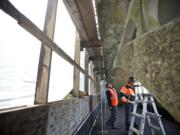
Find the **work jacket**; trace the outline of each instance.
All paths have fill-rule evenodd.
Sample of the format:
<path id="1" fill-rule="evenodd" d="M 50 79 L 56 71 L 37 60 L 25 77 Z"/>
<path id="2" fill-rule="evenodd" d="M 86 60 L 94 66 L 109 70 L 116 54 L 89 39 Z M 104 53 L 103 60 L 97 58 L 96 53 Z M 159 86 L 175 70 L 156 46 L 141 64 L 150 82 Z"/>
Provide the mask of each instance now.
<path id="1" fill-rule="evenodd" d="M 135 92 L 135 90 L 129 87 L 128 86 L 128 85 L 121 87 L 120 91 L 121 95 L 121 100 L 124 104 L 125 102 L 126 104 L 127 100 L 132 100 L 130 101 L 134 100 Z"/>
<path id="2" fill-rule="evenodd" d="M 113 106 L 117 106 L 118 104 L 118 99 L 116 90 L 113 88 L 108 88 L 107 91 L 109 94 L 107 95 L 108 99 L 109 105 L 113 107 Z"/>

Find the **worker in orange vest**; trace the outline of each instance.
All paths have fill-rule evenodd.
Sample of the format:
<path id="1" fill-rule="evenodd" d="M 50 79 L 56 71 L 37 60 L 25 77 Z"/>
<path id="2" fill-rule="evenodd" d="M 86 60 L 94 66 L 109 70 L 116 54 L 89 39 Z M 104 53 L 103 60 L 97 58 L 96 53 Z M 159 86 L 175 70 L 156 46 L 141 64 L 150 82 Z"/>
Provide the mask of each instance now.
<path id="1" fill-rule="evenodd" d="M 111 114 L 107 122 L 106 121 L 106 125 L 108 125 L 112 127 L 112 129 L 118 129 L 118 128 L 115 123 L 116 123 L 117 108 L 118 102 L 117 92 L 116 91 L 113 87 L 111 83 L 107 83 L 106 86 L 107 90 L 106 91 L 107 100 L 109 105 L 109 109 L 111 110 Z"/>
<path id="2" fill-rule="evenodd" d="M 135 99 L 135 89 L 134 85 L 135 87 L 134 83 L 135 83 L 134 77 L 129 77 L 128 83 L 120 88 L 120 92 L 119 96 L 121 100 L 125 105 L 125 125 L 126 131 L 128 131 L 130 126 L 131 117 L 131 113 L 133 109 L 133 102 Z"/>

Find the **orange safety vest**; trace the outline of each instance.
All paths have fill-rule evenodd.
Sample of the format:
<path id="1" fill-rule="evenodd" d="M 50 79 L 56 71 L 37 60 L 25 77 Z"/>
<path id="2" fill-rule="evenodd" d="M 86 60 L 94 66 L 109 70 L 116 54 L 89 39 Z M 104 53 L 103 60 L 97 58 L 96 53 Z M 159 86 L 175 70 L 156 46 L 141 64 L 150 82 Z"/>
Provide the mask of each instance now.
<path id="1" fill-rule="evenodd" d="M 125 86 L 123 86 L 120 90 L 121 92 L 127 95 L 132 96 L 130 95 L 135 95 L 135 91 L 133 90 L 134 89 L 128 88 Z M 123 103 L 126 103 L 128 99 L 127 99 L 124 95 L 121 99 Z"/>
<path id="2" fill-rule="evenodd" d="M 111 101 L 111 105 L 114 106 L 118 105 L 118 99 L 116 90 L 113 88 L 108 88 L 108 89 L 110 93 Z"/>

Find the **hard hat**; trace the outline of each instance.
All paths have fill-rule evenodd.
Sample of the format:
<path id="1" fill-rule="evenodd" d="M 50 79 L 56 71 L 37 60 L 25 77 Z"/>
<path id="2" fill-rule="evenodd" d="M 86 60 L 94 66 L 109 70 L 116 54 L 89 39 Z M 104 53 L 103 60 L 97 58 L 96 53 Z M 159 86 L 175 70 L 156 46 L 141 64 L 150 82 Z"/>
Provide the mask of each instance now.
<path id="1" fill-rule="evenodd" d="M 128 82 L 133 82 L 134 84 L 135 80 L 134 77 L 130 76 L 132 77 L 129 77 Z"/>

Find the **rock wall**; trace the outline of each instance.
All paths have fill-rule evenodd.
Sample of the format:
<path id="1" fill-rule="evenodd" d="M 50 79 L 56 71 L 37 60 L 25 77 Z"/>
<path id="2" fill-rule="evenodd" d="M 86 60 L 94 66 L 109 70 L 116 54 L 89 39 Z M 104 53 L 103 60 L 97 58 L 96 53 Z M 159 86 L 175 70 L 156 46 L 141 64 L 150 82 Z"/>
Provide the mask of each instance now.
<path id="1" fill-rule="evenodd" d="M 132 75 L 142 83 L 158 100 L 172 115 L 180 123 L 180 60 L 179 62 L 180 56 L 180 18 L 179 18 L 151 32 L 144 34 L 132 41 L 126 44 L 121 47 L 114 62 L 114 68 L 118 69 L 126 69 L 127 75 Z M 114 80 L 118 79 L 119 75 L 114 74 Z"/>
<path id="2" fill-rule="evenodd" d="M 3 135 L 45 135 L 46 131 L 46 126 L 48 111 L 48 107 L 46 106 L 39 106 L 38 108 L 36 107 L 27 108 L 23 109 L 19 109 L 12 111 L 2 113 L 4 112 L 1 112 L 0 115 L 0 134 Z"/>
<path id="3" fill-rule="evenodd" d="M 118 53 L 119 49 L 128 42 L 136 38 L 145 33 L 156 29 L 162 25 L 167 23 L 180 16 L 180 1 L 178 0 L 97 0 L 97 7 L 99 23 L 100 33 L 102 38 L 103 44 L 103 50 L 105 59 L 105 63 L 107 72 L 106 74 L 109 81 L 111 78 L 112 68 L 112 64 L 114 59 Z"/>
<path id="4" fill-rule="evenodd" d="M 105 63 L 107 74 L 108 80 L 113 82 L 115 88 L 119 89 L 120 86 L 127 82 L 127 80 L 130 75 L 134 75 L 138 79 L 154 94 L 159 101 L 173 116 L 176 120 L 180 122 L 180 115 L 178 114 L 180 111 L 179 102 L 180 91 L 179 93 L 180 86 L 180 82 L 179 77 L 180 73 L 179 64 L 180 64 L 178 60 L 180 56 L 179 53 L 180 48 L 179 45 L 180 44 L 179 39 L 180 37 L 178 27 L 179 29 L 179 22 L 177 18 L 180 17 L 180 0 L 97 0 L 98 15 L 100 31 L 103 42 L 103 48 L 105 59 Z M 171 22 L 170 25 L 166 23 Z M 176 21 L 172 22 L 170 21 L 176 20 Z M 114 65 L 111 64 L 114 62 Z"/>
<path id="5" fill-rule="evenodd" d="M 85 118 L 86 118 L 90 111 L 89 108 L 89 99 L 90 98 L 86 97 L 83 99 L 74 99 L 69 101 L 65 101 L 52 103 L 50 107 L 49 108 L 48 120 L 47 125 L 47 135 L 67 135 L 71 135 L 78 127 Z"/>
<path id="6" fill-rule="evenodd" d="M 13 110 L 8 112 L 1 112 L 0 115 L 0 135 L 67 135 L 71 134 L 76 131 L 79 126 L 85 119 L 91 111 L 95 109 L 97 106 L 99 102 L 99 96 L 87 96 L 85 97 L 80 99 L 76 98 L 69 100 L 59 101 L 47 104 L 48 105 L 40 105 L 33 107 L 26 108 Z"/>
<path id="7" fill-rule="evenodd" d="M 121 42 L 119 46 L 120 47 L 124 45 L 128 42 L 143 34 L 160 26 L 159 24 L 158 17 L 158 0 L 131 0 L 131 1 L 128 8 L 128 13 L 126 19 L 125 18 L 125 23 L 122 36 L 121 38 Z"/>
<path id="8" fill-rule="evenodd" d="M 97 0 L 97 8 L 99 23 L 100 34 L 102 38 L 103 44 L 103 51 L 105 59 L 105 64 L 108 71 L 107 74 L 108 74 L 107 76 L 109 77 L 111 73 L 109 69 L 111 69 L 113 62 L 114 59 L 117 52 L 117 50 L 119 43 L 120 43 L 123 30 L 123 27 L 125 23 L 125 19 L 127 15 L 128 8 L 129 2 L 128 0 Z"/>

